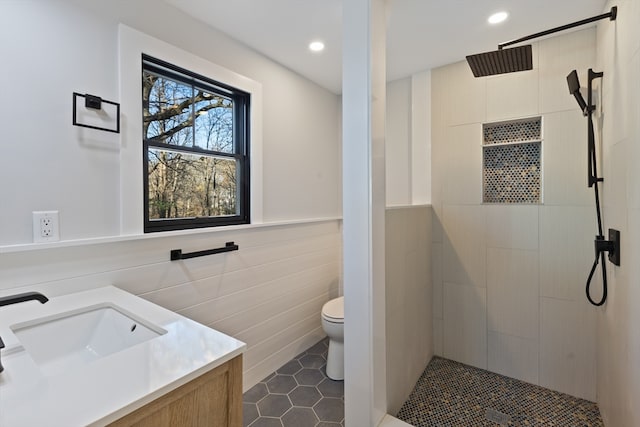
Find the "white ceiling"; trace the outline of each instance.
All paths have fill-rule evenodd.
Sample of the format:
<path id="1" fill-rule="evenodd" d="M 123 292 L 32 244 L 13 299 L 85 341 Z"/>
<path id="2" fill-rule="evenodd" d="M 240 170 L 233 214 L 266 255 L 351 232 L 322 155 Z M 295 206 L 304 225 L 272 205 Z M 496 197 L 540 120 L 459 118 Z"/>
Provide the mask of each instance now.
<path id="1" fill-rule="evenodd" d="M 387 0 L 389 8 L 387 39 L 387 80 L 392 81 L 415 73 L 462 60 L 469 54 L 495 50 L 500 43 L 603 13 L 606 0 Z M 341 93 L 341 74 L 342 0 L 165 0 L 174 6 L 214 27 L 335 93 Z M 507 10 L 510 16 L 507 22 L 496 26 L 488 25 L 486 18 L 498 10 Z M 325 42 L 326 48 L 321 54 L 309 52 L 307 45 L 315 38 Z"/>

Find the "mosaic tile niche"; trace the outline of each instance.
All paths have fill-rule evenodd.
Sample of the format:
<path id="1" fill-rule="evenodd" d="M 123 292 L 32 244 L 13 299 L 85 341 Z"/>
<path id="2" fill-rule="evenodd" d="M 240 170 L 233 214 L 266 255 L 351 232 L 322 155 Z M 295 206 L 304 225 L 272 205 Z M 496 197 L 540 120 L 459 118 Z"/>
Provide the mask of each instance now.
<path id="1" fill-rule="evenodd" d="M 542 134 L 542 121 L 541 117 L 530 118 L 505 122 L 483 124 L 483 203 L 536 204 L 541 202 L 541 156 Z"/>

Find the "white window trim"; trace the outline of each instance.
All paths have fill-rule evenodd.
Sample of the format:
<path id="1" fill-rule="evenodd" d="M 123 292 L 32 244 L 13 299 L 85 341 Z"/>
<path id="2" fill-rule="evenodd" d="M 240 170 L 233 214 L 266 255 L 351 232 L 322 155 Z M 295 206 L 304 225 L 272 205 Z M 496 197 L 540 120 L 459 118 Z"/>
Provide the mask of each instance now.
<path id="1" fill-rule="evenodd" d="M 142 165 L 143 156 L 142 141 L 142 95 L 141 78 L 143 53 L 237 88 L 251 94 L 250 127 L 250 212 L 251 224 L 263 223 L 262 154 L 262 84 L 174 46 L 124 25 L 119 24 L 119 58 L 121 118 L 123 123 L 121 136 L 120 159 L 120 211 L 121 235 L 142 235 L 144 227 L 143 202 L 144 195 Z M 224 231 L 226 226 L 216 227 Z M 211 227 L 202 230 L 211 231 Z"/>

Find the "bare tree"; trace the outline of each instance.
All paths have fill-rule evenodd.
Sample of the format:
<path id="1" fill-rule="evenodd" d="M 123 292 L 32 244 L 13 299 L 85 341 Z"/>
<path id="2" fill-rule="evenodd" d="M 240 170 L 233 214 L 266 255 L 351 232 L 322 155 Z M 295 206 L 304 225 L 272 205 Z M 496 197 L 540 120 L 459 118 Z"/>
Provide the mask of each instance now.
<path id="1" fill-rule="evenodd" d="M 207 155 L 205 151 L 233 153 L 233 104 L 231 100 L 145 71 L 143 83 L 143 130 L 145 138 L 151 145 L 155 143 L 166 144 L 155 148 L 151 147 L 148 152 L 148 176 L 149 218 L 177 218 L 205 216 L 231 215 L 236 213 L 237 174 L 235 160 Z M 166 147 L 195 147 L 195 152 L 183 152 Z M 204 154 L 198 154 L 198 150 L 202 150 Z"/>

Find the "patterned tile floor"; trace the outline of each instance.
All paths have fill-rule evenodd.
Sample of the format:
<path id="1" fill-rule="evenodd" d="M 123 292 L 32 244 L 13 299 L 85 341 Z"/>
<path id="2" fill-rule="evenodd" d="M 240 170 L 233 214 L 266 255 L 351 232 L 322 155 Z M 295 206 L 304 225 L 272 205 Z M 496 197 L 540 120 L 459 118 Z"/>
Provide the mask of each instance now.
<path id="1" fill-rule="evenodd" d="M 243 426 L 250 427 L 344 427 L 344 392 L 343 381 L 333 381 L 326 376 L 325 370 L 328 345 L 328 339 L 325 338 L 306 351 L 302 353 L 247 391 L 243 394 Z"/>
<path id="2" fill-rule="evenodd" d="M 444 427 L 513 426 L 604 427 L 597 404 L 517 380 L 438 357 L 434 357 L 421 376 L 411 394 L 398 413 L 396 417 L 417 427 Z"/>

